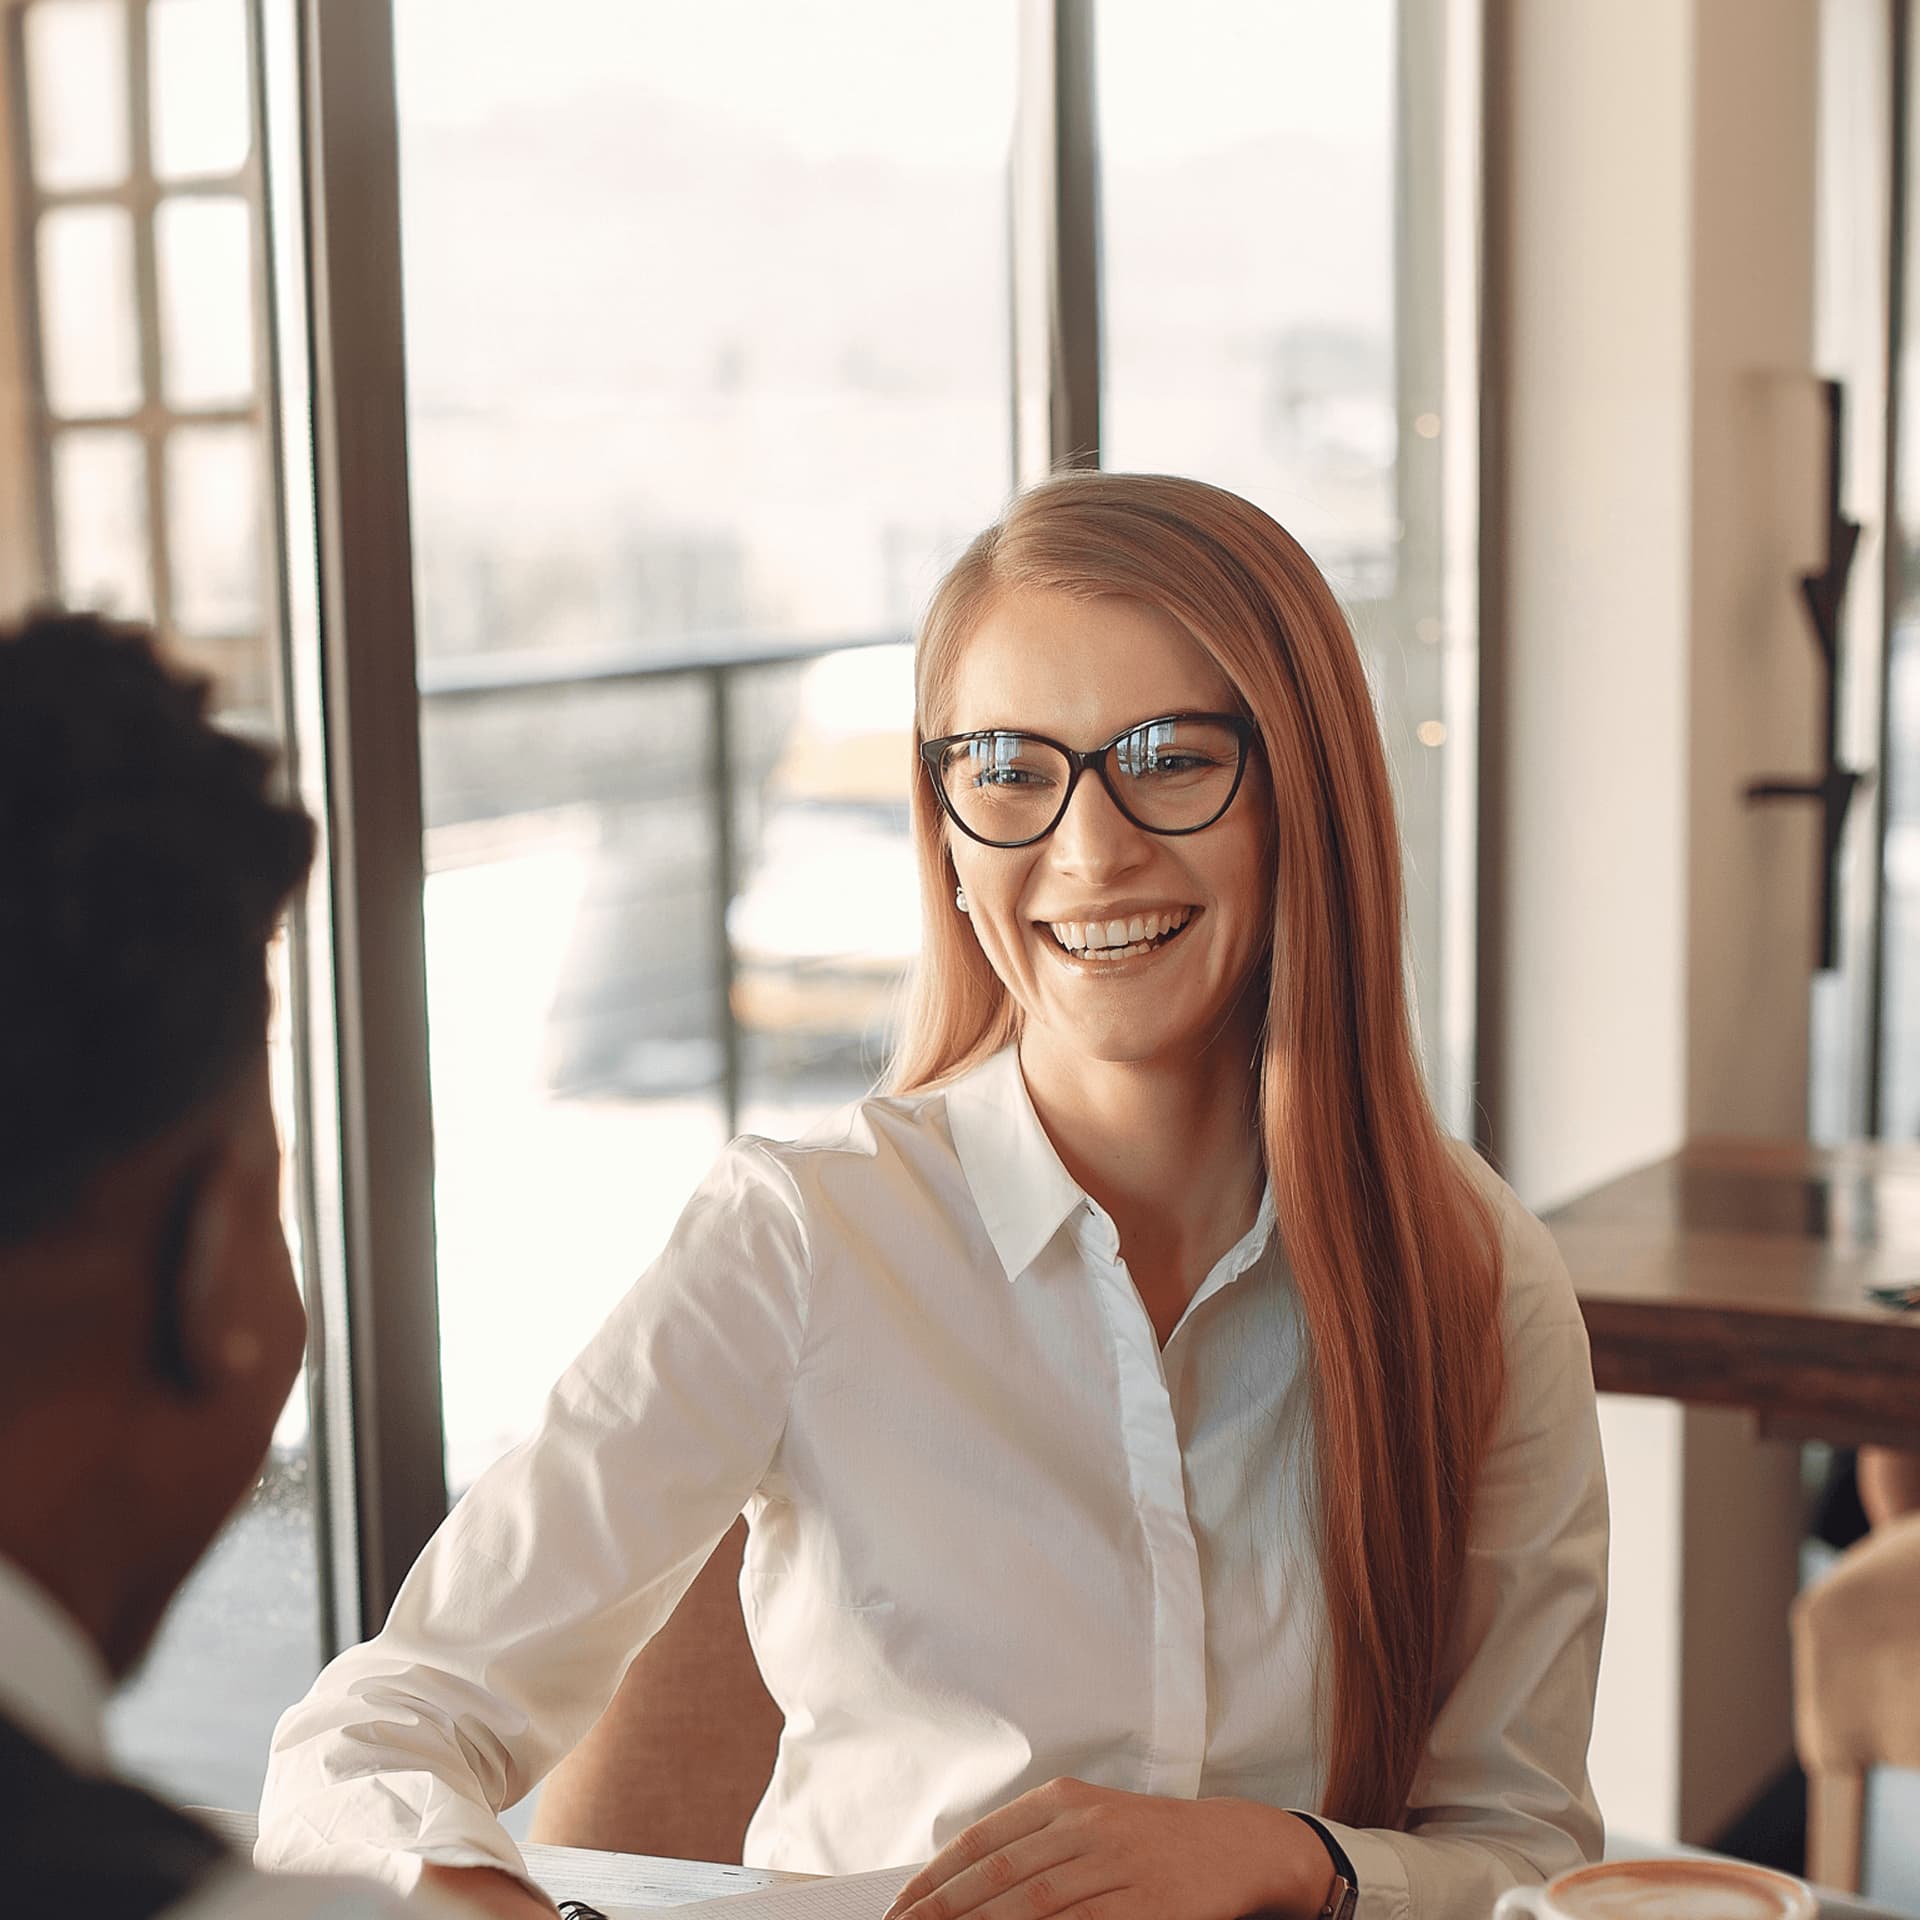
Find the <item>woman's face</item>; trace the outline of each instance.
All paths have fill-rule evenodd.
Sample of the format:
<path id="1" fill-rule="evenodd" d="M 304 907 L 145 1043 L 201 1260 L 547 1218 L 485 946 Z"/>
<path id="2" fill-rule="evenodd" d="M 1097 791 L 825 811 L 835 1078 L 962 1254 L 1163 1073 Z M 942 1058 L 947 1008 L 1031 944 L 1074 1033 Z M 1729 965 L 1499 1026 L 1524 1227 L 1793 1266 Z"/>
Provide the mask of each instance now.
<path id="1" fill-rule="evenodd" d="M 1084 1059 L 1185 1064 L 1221 1035 L 1269 941 L 1273 918 L 1270 784 L 1257 750 L 1250 750 L 1245 780 L 1223 817 L 1201 832 L 1175 837 L 1153 834 L 1128 821 L 1093 770 L 1081 776 L 1059 826 L 1036 845 L 1010 850 L 981 845 L 945 822 L 951 859 L 968 901 L 971 926 L 995 972 L 1026 1017 L 1025 1047 Z M 963 647 L 944 733 L 1006 727 L 1042 734 L 1081 750 L 1095 749 L 1138 722 L 1176 712 L 1232 712 L 1237 705 L 1223 673 L 1172 618 L 1135 600 L 1024 592 L 1001 597 Z M 1127 923 L 1129 949 L 1135 919 L 1150 933 L 1154 916 L 1178 929 L 1118 958 L 1090 948 L 1088 923 Z"/>

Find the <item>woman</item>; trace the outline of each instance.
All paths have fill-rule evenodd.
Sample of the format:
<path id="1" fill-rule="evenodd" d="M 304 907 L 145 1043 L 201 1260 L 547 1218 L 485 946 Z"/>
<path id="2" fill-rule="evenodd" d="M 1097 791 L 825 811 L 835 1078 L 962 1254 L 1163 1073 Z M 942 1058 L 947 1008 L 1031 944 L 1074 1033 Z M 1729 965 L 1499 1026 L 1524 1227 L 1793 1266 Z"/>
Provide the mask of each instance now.
<path id="1" fill-rule="evenodd" d="M 901 1895 L 912 1920 L 1080 1912 L 1186 1920 L 1323 1912 L 1357 1879 L 1360 1914 L 1485 1912 L 1504 1885 L 1561 1871 L 1599 1843 L 1584 1764 L 1603 1612 L 1605 1505 L 1585 1335 L 1552 1243 L 1495 1179 L 1440 1134 L 1424 1095 L 1404 1002 L 1398 849 L 1385 764 L 1354 643 L 1324 582 L 1288 535 L 1242 500 L 1187 480 L 1081 474 L 1030 491 L 962 557 L 931 605 L 916 662 L 925 958 L 894 1085 L 793 1147 L 737 1142 L 688 1208 L 670 1246 L 558 1386 L 539 1434 L 479 1483 L 421 1558 L 380 1638 L 339 1660 L 280 1726 L 263 1815 L 264 1861 L 417 1870 L 507 1912 L 536 1912 L 495 1818 L 579 1738 L 737 1512 L 751 1521 L 742 1593 L 758 1659 L 787 1723 L 778 1768 L 748 1837 L 749 1862 L 839 1873 L 937 1856 Z"/>

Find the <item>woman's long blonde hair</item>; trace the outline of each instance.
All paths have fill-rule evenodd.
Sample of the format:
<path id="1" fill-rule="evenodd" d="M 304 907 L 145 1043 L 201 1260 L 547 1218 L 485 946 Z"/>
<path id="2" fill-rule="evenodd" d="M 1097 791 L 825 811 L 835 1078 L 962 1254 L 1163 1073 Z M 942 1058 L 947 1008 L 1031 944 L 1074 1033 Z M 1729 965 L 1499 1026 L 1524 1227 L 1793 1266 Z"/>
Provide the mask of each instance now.
<path id="1" fill-rule="evenodd" d="M 1411 1032 L 1403 976 L 1400 848 L 1384 755 L 1356 644 L 1328 585 L 1295 540 L 1246 500 L 1195 481 L 1162 476 L 1073 473 L 1033 487 L 971 545 L 937 590 L 920 631 L 916 661 L 916 743 L 948 731 L 955 663 L 995 599 L 1024 589 L 1127 598 L 1171 615 L 1219 666 L 1256 725 L 1274 796 L 1275 917 L 1257 1095 L 1265 1162 L 1315 1357 L 1316 1487 L 1330 1658 L 1324 1811 L 1353 1825 L 1401 1826 L 1437 1705 L 1476 1486 L 1502 1393 L 1501 1262 L 1493 1214 L 1450 1149 L 1428 1103 Z M 911 798 L 924 905 L 923 957 L 891 1080 L 903 1092 L 948 1080 L 1018 1037 L 1019 1014 L 951 900 L 953 883 L 938 804 L 922 769 Z"/>

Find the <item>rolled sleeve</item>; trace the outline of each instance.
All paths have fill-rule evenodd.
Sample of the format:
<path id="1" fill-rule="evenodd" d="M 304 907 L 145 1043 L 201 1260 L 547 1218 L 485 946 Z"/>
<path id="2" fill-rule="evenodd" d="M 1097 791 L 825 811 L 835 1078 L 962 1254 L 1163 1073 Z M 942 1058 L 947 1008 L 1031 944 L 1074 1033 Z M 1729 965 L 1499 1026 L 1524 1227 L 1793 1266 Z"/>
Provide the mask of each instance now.
<path id="1" fill-rule="evenodd" d="M 1603 1827 L 1588 1779 L 1587 1760 L 1605 1612 L 1608 1523 L 1606 1490 L 1587 1338 L 1567 1272 L 1548 1232 L 1501 1189 L 1508 1271 L 1507 1391 L 1500 1429 L 1481 1476 L 1447 1670 L 1452 1676 L 1415 1783 L 1406 1831 L 1362 1830 L 1327 1822 L 1353 1860 L 1360 1887 L 1359 1920 L 1439 1920 L 1440 1916 L 1485 1915 L 1506 1888 L 1551 1877 L 1600 1854 Z"/>
<path id="2" fill-rule="evenodd" d="M 554 1388 L 537 1432 L 483 1475 L 440 1528 L 407 1578 L 381 1634 L 335 1659 L 275 1729 L 255 1858 L 264 1867 L 368 1873 L 410 1893 L 424 1864 L 497 1867 L 528 1879 L 522 1856 L 497 1819 L 574 1746 L 602 1712 L 636 1653 L 665 1621 L 723 1533 L 754 1494 L 779 1446 L 804 1337 L 810 1272 L 806 1235 L 791 1177 L 757 1142 L 731 1147 L 688 1205 L 668 1246 Z M 539 1312 L 539 1283 L 531 1279 L 526 1311 Z"/>

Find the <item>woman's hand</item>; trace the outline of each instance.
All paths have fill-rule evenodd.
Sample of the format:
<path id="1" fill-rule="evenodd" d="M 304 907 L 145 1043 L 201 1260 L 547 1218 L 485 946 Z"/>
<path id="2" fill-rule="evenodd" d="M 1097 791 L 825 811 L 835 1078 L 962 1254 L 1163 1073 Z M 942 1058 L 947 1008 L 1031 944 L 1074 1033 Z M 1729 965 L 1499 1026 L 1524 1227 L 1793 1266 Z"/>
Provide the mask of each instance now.
<path id="1" fill-rule="evenodd" d="M 1253 1913 L 1318 1915 L 1333 1880 L 1327 1851 L 1305 1821 L 1276 1808 L 1241 1799 L 1177 1800 L 1101 1788 L 1075 1779 L 1057 1779 L 1016 1799 L 959 1835 L 900 1891 L 886 1920 L 1046 1920 L 1046 1916 L 1071 1916 L 1071 1920 L 1231 1920 Z"/>

